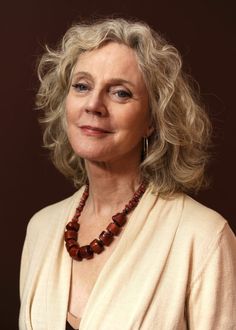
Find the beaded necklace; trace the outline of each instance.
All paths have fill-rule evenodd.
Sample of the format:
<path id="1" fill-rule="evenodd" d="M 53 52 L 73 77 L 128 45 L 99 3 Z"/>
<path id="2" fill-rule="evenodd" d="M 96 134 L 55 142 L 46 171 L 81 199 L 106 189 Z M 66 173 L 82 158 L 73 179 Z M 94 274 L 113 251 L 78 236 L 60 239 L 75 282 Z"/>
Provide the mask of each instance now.
<path id="1" fill-rule="evenodd" d="M 65 245 L 68 252 L 70 256 L 74 259 L 78 261 L 82 261 L 84 259 L 90 259 L 94 257 L 94 253 L 99 254 L 104 250 L 104 246 L 109 246 L 113 240 L 114 236 L 118 236 L 127 220 L 127 215 L 138 205 L 139 201 L 144 193 L 146 189 L 146 184 L 142 183 L 134 194 L 131 200 L 127 203 L 122 211 L 112 216 L 112 222 L 107 226 L 106 230 L 102 231 L 98 239 L 96 238 L 87 245 L 81 246 L 77 242 L 80 225 L 78 221 L 84 207 L 87 199 L 89 195 L 89 186 L 90 185 L 86 184 L 85 189 L 75 213 L 71 221 L 66 225 L 66 229 L 64 235 Z"/>

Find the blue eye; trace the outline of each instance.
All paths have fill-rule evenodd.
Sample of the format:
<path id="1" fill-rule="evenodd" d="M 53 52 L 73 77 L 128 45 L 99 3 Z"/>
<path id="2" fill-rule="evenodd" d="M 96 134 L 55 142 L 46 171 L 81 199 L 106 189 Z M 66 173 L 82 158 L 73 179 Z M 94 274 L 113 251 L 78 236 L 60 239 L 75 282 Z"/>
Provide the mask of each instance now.
<path id="1" fill-rule="evenodd" d="M 82 83 L 75 83 L 77 84 L 72 84 L 72 87 L 78 91 L 80 92 L 84 92 L 88 90 L 89 89 L 87 85 Z"/>
<path id="2" fill-rule="evenodd" d="M 117 90 L 119 91 L 115 91 L 114 94 L 118 96 L 120 98 L 129 98 L 133 95 L 129 92 L 124 90 Z"/>

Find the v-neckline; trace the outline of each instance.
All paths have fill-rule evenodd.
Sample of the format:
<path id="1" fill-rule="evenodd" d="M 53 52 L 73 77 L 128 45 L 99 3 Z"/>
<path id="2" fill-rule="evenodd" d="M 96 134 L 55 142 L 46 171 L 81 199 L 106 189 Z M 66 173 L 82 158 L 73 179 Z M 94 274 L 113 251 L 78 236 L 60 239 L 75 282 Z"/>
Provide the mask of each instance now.
<path id="1" fill-rule="evenodd" d="M 149 187 L 147 187 L 147 188 L 140 201 L 140 202 L 130 215 L 130 217 L 127 222 L 121 235 L 120 239 L 115 248 L 104 264 L 93 286 L 87 301 L 83 312 L 81 316 L 80 318 L 79 316 L 80 322 L 80 330 L 82 329 L 84 321 L 86 318 L 87 314 L 90 309 L 89 307 L 91 303 L 92 297 L 94 294 L 94 292 L 101 281 L 101 279 L 107 268 L 114 258 L 114 257 L 118 252 L 123 241 L 126 236 L 130 226 L 132 225 L 132 219 L 134 218 L 137 211 L 141 203 L 145 198 L 145 196 L 148 192 L 149 191 Z M 71 288 L 72 272 L 72 267 L 73 263 L 71 258 L 70 276 L 70 280 L 68 300 L 68 305 L 69 307 L 70 292 Z"/>
<path id="2" fill-rule="evenodd" d="M 67 317 L 67 321 L 73 329 L 78 330 L 80 326 L 81 320 L 81 318 L 78 318 L 70 312 L 68 310 Z"/>

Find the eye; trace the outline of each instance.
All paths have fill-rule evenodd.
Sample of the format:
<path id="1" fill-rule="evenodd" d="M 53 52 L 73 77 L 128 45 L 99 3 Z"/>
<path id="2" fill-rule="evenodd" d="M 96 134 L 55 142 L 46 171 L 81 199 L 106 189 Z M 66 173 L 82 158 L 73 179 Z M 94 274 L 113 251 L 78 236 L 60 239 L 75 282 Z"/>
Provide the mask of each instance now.
<path id="1" fill-rule="evenodd" d="M 113 94 L 116 94 L 118 97 L 123 98 L 127 98 L 131 97 L 131 93 L 124 90 L 121 90 L 117 91 Z"/>
<path id="2" fill-rule="evenodd" d="M 77 91 L 82 93 L 88 91 L 89 89 L 88 85 L 84 83 L 74 83 L 76 84 L 72 84 L 72 87 Z"/>
<path id="3" fill-rule="evenodd" d="M 122 89 L 117 89 L 119 90 L 114 90 L 112 91 L 112 95 L 113 95 L 120 100 L 124 101 L 127 100 L 132 97 L 132 93 L 129 91 Z"/>

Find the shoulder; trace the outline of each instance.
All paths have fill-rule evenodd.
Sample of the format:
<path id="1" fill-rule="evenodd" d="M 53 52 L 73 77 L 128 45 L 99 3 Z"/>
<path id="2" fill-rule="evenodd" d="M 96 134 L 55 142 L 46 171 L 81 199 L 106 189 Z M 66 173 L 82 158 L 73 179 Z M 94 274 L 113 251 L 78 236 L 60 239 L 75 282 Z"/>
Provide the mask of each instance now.
<path id="1" fill-rule="evenodd" d="M 54 230 L 59 226 L 67 222 L 69 218 L 73 216 L 73 213 L 78 204 L 82 192 L 81 188 L 80 190 L 76 192 L 71 196 L 63 200 L 45 207 L 33 215 L 28 224 L 27 229 L 27 236 L 29 237 L 38 236 L 38 234 L 47 231 L 47 233 L 54 228 Z"/>
<path id="2" fill-rule="evenodd" d="M 206 236 L 221 232 L 227 224 L 227 220 L 222 215 L 210 208 L 206 206 L 189 196 L 183 193 L 178 193 L 166 198 L 159 196 L 151 188 L 146 192 L 145 199 L 145 205 L 142 204 L 143 207 L 152 207 L 152 212 L 156 217 L 157 221 L 166 226 L 174 226 L 177 231 L 183 233 L 185 236 L 189 234 L 188 237 L 197 236 L 201 237 L 201 235 Z"/>
<path id="3" fill-rule="evenodd" d="M 236 240 L 235 236 L 224 217 L 217 212 L 207 207 L 186 195 L 182 195 L 177 198 L 177 202 L 182 206 L 181 216 L 178 228 L 176 234 L 176 240 L 178 243 L 179 252 L 181 250 L 182 256 L 187 252 L 186 259 L 190 258 L 192 266 L 193 273 L 197 273 L 207 265 L 210 259 L 215 255 L 223 256 L 230 255 L 230 259 L 235 261 L 236 244 Z"/>
<path id="4" fill-rule="evenodd" d="M 159 197 L 155 199 L 155 194 L 151 191 L 148 195 L 148 197 L 152 202 L 156 210 L 159 217 L 171 218 L 170 225 L 174 225 L 178 227 L 178 230 L 183 227 L 187 231 L 192 234 L 197 233 L 212 233 L 212 231 L 221 231 L 223 227 L 227 224 L 227 220 L 220 214 L 212 209 L 202 204 L 191 197 L 183 193 L 177 193 L 170 197 L 166 198 Z"/>
<path id="5" fill-rule="evenodd" d="M 227 222 L 221 214 L 210 208 L 200 203 L 191 197 L 187 195 L 183 195 L 182 200 L 183 198 L 183 216 L 187 218 L 190 223 L 193 223 L 197 221 L 200 226 L 201 222 L 203 225 L 210 226 L 221 226 L 225 224 Z"/>
<path id="6" fill-rule="evenodd" d="M 178 247 L 182 251 L 191 251 L 195 254 L 202 256 L 208 251 L 217 247 L 222 239 L 226 235 L 228 231 L 231 231 L 226 219 L 217 212 L 193 199 L 189 196 L 184 194 L 177 194 L 170 199 L 166 200 L 160 199 L 163 210 L 161 214 L 163 218 L 163 214 L 167 220 L 163 222 L 168 224 L 169 228 L 175 227 L 175 236 L 174 240 Z M 155 205 L 158 207 L 158 200 Z"/>
<path id="7" fill-rule="evenodd" d="M 196 235 L 196 232 L 199 238 L 201 238 L 204 236 L 211 237 L 215 234 L 216 235 L 221 233 L 227 224 L 227 222 L 222 215 L 208 207 L 200 203 L 187 195 L 183 195 L 182 200 L 183 207 L 182 208 L 182 224 L 185 228 L 185 229 L 189 231 L 189 234 Z"/>
<path id="8" fill-rule="evenodd" d="M 182 270 L 186 269 L 191 283 L 193 283 L 208 268 L 213 264 L 213 260 L 217 260 L 212 268 L 218 269 L 221 265 L 226 264 L 229 269 L 233 267 L 236 272 L 236 240 L 235 236 L 224 217 L 217 212 L 207 207 L 188 196 L 183 194 L 179 194 L 172 199 L 166 202 L 172 211 L 169 226 L 173 223 L 175 218 L 178 217 L 178 221 L 176 223 L 175 233 L 172 246 L 172 251 L 174 254 L 174 258 L 181 264 Z"/>

